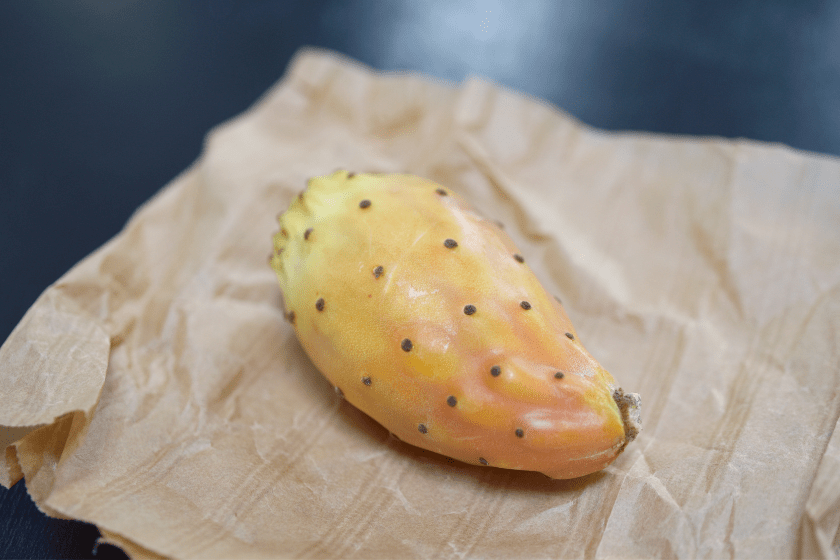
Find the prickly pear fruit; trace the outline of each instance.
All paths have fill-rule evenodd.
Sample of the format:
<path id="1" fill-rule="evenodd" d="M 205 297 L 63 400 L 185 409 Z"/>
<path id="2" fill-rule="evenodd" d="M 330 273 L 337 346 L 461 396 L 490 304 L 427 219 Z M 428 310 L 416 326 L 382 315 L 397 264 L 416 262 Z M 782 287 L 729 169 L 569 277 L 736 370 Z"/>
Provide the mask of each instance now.
<path id="1" fill-rule="evenodd" d="M 613 377 L 584 349 L 560 302 L 545 291 L 509 237 L 494 223 L 479 216 L 454 191 L 413 175 L 357 174 L 340 171 L 310 180 L 307 188 L 281 217 L 270 262 L 276 272 L 284 298 L 287 315 L 309 357 L 341 395 L 405 442 L 469 463 L 541 472 L 553 478 L 572 478 L 595 472 L 610 464 L 639 431 L 639 397 L 616 389 Z"/>

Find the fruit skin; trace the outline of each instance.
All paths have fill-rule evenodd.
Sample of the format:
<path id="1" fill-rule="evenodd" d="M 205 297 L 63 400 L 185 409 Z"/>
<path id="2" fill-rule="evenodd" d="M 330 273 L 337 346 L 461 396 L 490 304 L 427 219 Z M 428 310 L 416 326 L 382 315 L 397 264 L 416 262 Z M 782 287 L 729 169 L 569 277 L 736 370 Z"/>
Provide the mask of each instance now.
<path id="1" fill-rule="evenodd" d="M 480 216 L 454 191 L 416 176 L 397 174 L 356 174 L 341 171 L 314 179 L 282 215 L 270 263 L 276 273 L 290 320 L 307 355 L 341 395 L 403 441 L 468 463 L 541 472 L 555 479 L 574 478 L 600 470 L 613 461 L 639 430 L 639 398 L 616 389 L 613 377 L 584 349 L 560 302 L 545 291 L 512 242 L 497 224 Z"/>

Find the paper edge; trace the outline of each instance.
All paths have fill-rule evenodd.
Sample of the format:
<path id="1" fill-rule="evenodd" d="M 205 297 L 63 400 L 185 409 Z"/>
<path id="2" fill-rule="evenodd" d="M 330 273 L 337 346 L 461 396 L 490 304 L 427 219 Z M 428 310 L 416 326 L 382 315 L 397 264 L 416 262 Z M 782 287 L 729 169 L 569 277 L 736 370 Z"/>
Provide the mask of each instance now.
<path id="1" fill-rule="evenodd" d="M 102 543 L 111 545 L 121 549 L 129 558 L 143 560 L 166 560 L 170 558 L 140 545 L 118 533 L 101 528 L 97 525 L 102 536 L 97 540 L 97 546 Z"/>

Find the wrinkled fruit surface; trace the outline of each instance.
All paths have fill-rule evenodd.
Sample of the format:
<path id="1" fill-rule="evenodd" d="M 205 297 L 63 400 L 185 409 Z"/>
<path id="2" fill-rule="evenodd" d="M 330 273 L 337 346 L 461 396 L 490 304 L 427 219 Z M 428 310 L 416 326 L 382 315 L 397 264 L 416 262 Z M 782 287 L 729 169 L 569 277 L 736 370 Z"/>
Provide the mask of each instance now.
<path id="1" fill-rule="evenodd" d="M 639 431 L 639 397 L 616 388 L 614 378 L 584 349 L 560 302 L 543 288 L 509 237 L 495 223 L 477 215 L 461 197 L 446 187 L 412 175 L 356 174 L 341 171 L 314 179 L 281 217 L 271 261 L 283 293 L 286 312 L 306 353 L 339 393 L 403 441 L 471 464 L 537 471 L 554 478 L 573 478 L 597 471 L 610 464 Z"/>

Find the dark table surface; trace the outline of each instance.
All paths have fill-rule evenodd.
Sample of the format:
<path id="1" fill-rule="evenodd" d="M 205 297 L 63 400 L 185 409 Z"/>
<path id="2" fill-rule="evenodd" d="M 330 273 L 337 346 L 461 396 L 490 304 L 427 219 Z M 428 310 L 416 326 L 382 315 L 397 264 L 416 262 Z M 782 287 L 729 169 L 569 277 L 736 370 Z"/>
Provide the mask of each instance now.
<path id="1" fill-rule="evenodd" d="M 600 0 L 535 0 L 459 2 L 455 0 L 251 0 L 84 0 L 1 0 L 0 5 L 0 264 L 0 340 L 5 340 L 30 305 L 47 286 L 119 231 L 134 210 L 198 157 L 206 131 L 243 111 L 282 75 L 293 53 L 304 44 L 334 49 L 378 69 L 417 71 L 458 83 L 471 73 L 544 99 L 587 124 L 605 129 L 732 137 L 783 143 L 798 149 L 840 155 L 840 2 L 809 0 Z M 105 545 L 93 549 L 99 532 L 90 524 L 50 519 L 37 511 L 21 482 L 8 491 L 0 487 L 0 558 L 124 558 L 121 550 Z"/>

